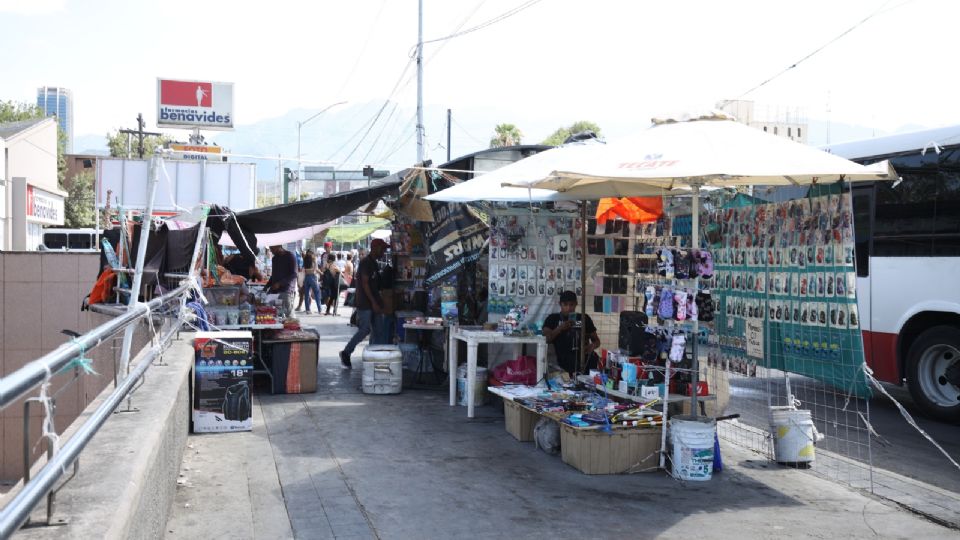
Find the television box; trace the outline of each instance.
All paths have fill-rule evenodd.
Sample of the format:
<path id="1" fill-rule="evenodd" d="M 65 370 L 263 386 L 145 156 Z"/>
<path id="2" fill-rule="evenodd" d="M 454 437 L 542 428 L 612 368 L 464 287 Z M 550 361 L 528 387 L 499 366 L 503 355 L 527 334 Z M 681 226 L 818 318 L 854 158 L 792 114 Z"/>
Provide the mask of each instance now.
<path id="1" fill-rule="evenodd" d="M 218 432 L 247 431 L 252 430 L 252 361 L 253 337 L 250 331 L 225 331 L 221 332 L 199 332 L 195 334 L 194 343 L 195 354 L 194 365 L 192 415 L 193 433 Z"/>
<path id="2" fill-rule="evenodd" d="M 658 467 L 661 438 L 661 427 L 615 428 L 609 433 L 597 428 L 577 428 L 561 422 L 561 456 L 563 461 L 586 474 L 618 474 L 656 471 Z"/>
<path id="3" fill-rule="evenodd" d="M 540 416 L 539 414 L 520 405 L 509 398 L 503 397 L 504 405 L 505 425 L 506 431 L 519 441 L 524 442 L 529 442 L 534 440 L 534 428 Z"/>

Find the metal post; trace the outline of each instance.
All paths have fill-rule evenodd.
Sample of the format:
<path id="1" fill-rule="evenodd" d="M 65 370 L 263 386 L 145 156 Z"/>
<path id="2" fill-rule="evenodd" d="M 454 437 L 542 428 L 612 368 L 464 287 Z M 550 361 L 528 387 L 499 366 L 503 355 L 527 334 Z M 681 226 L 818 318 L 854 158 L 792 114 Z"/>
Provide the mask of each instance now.
<path id="1" fill-rule="evenodd" d="M 447 162 L 449 163 L 451 159 L 451 128 L 452 114 L 451 109 L 447 109 Z"/>
<path id="2" fill-rule="evenodd" d="M 149 176 L 147 190 L 147 205 L 141 221 L 141 233 L 138 248 L 137 258 L 128 307 L 128 311 L 139 304 L 139 297 L 143 271 L 152 220 L 152 214 L 156 190 L 159 179 L 159 169 L 162 165 L 162 159 L 156 156 L 150 158 L 149 169 Z M 136 325 L 130 324 L 125 330 L 123 344 L 121 352 L 121 366 L 129 371 L 130 350 L 132 346 L 133 335 Z"/>
<path id="3" fill-rule="evenodd" d="M 698 416 L 698 394 L 699 372 L 698 344 L 699 336 L 699 315 L 697 320 L 693 321 L 693 338 L 692 349 L 693 353 L 691 383 L 691 414 L 694 418 Z M 700 245 L 699 236 L 699 208 L 700 186 L 695 183 L 692 187 L 693 193 L 692 200 L 691 249 L 699 249 Z M 699 285 L 699 277 L 697 274 L 693 280 L 695 290 Z"/>
<path id="4" fill-rule="evenodd" d="M 587 213 L 587 200 L 581 201 L 581 242 L 583 242 L 581 264 L 581 296 L 585 297 L 586 288 L 585 284 L 586 278 L 586 257 L 587 253 L 586 249 Z M 578 364 L 580 372 L 586 372 L 587 359 L 586 352 L 586 305 L 585 298 L 579 298 L 581 309 L 581 323 L 579 347 L 579 360 Z M 574 254 L 576 251 L 576 242 L 573 242 Z"/>
<path id="5" fill-rule="evenodd" d="M 297 196 L 297 200 L 300 200 L 301 190 L 301 184 L 299 176 L 302 169 L 301 154 L 301 133 L 302 127 L 304 123 L 297 121 L 297 179 L 298 183 Z"/>
<path id="6" fill-rule="evenodd" d="M 278 154 L 278 181 L 281 192 L 281 202 L 285 205 L 288 201 L 288 196 L 286 180 L 283 173 L 283 167 L 281 154 Z"/>
<path id="7" fill-rule="evenodd" d="M 418 38 L 416 52 L 417 78 L 417 107 L 416 111 L 417 119 L 416 133 L 417 137 L 417 164 L 422 165 L 424 158 L 424 135 L 423 112 L 423 63 L 422 59 L 423 41 L 423 0 L 418 0 Z"/>

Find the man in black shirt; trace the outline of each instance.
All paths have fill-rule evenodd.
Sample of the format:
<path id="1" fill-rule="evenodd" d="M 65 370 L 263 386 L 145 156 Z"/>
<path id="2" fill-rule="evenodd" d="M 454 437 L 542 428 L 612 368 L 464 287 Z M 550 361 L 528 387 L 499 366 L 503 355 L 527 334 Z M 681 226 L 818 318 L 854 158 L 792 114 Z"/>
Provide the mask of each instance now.
<path id="1" fill-rule="evenodd" d="M 597 356 L 593 353 L 600 345 L 600 340 L 597 334 L 597 330 L 591 318 L 584 314 L 585 319 L 581 320 L 581 316 L 575 313 L 577 305 L 577 298 L 575 293 L 571 291 L 563 291 L 560 295 L 560 312 L 549 315 L 543 325 L 543 333 L 548 343 L 553 343 L 558 364 L 572 376 L 579 371 L 578 364 L 580 356 L 580 348 L 582 325 L 584 320 L 586 325 L 586 344 L 587 370 L 595 368 L 597 364 Z"/>
<path id="2" fill-rule="evenodd" d="M 357 311 L 357 331 L 340 354 L 341 363 L 344 368 L 348 369 L 352 367 L 350 357 L 358 344 L 366 337 L 382 315 L 384 306 L 383 301 L 380 296 L 377 274 L 379 269 L 378 260 L 386 251 L 387 245 L 383 239 L 374 239 L 370 246 L 370 253 L 359 262 L 354 281 L 356 290 L 355 307 Z"/>
<path id="3" fill-rule="evenodd" d="M 278 293 L 280 302 L 285 316 L 293 316 L 293 299 L 297 289 L 297 265 L 295 255 L 278 245 L 269 248 L 273 256 L 271 276 L 265 285 L 265 290 L 271 293 Z"/>

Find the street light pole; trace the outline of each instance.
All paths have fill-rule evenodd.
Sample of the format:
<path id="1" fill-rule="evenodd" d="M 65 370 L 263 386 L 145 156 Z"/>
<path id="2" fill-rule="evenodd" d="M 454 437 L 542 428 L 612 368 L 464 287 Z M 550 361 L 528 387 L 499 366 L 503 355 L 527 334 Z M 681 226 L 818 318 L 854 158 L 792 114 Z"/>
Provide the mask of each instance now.
<path id="1" fill-rule="evenodd" d="M 330 105 L 306 119 L 306 120 L 297 122 L 297 172 L 298 184 L 297 195 L 299 200 L 301 193 L 301 181 L 300 183 L 302 166 L 301 159 L 301 131 L 302 127 L 322 114 L 333 107 L 347 103 L 346 101 L 340 101 Z"/>

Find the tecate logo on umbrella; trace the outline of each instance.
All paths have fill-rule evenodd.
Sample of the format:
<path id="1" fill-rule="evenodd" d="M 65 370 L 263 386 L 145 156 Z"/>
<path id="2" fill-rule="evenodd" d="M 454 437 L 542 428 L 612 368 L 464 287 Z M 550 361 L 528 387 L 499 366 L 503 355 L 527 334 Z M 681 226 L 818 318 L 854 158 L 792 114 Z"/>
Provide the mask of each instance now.
<path id="1" fill-rule="evenodd" d="M 680 160 L 669 160 L 649 159 L 644 161 L 630 162 L 623 162 L 619 164 L 618 168 L 625 169 L 654 169 L 675 166 Z"/>

